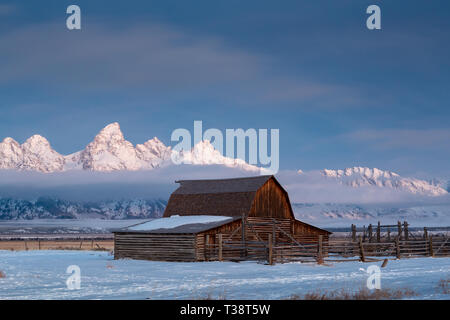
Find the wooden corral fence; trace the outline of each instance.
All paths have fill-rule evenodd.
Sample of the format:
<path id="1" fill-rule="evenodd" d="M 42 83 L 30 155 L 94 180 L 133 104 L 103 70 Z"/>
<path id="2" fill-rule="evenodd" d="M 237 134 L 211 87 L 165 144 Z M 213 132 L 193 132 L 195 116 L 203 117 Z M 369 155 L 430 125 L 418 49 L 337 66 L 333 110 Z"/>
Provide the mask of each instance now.
<path id="1" fill-rule="evenodd" d="M 109 251 L 114 248 L 114 241 L 111 239 L 78 239 L 56 238 L 49 239 L 35 238 L 26 238 L 4 239 L 0 239 L 0 250 L 26 251 L 29 250 L 90 250 Z"/>
<path id="2" fill-rule="evenodd" d="M 322 235 L 314 236 L 290 235 L 282 232 L 282 225 L 275 223 L 271 224 L 272 232 L 260 229 L 263 224 L 254 224 L 247 222 L 247 232 L 254 231 L 257 236 L 257 240 L 249 241 L 235 230 L 232 234 L 217 234 L 215 241 L 206 240 L 205 247 L 205 261 L 232 261 L 255 260 L 271 264 L 297 261 L 304 262 L 331 262 L 358 261 L 369 262 L 388 258 L 397 259 L 430 256 L 431 257 L 439 257 L 450 256 L 450 238 L 446 235 L 430 235 L 425 227 L 422 236 L 415 235 L 409 232 L 407 222 L 397 224 L 397 235 L 389 232 L 382 232 L 383 228 L 392 228 L 392 226 L 383 226 L 379 223 L 374 236 L 371 226 L 356 237 L 356 227 L 352 226 L 352 233 L 350 238 L 329 238 Z M 259 227 L 258 232 L 254 229 Z"/>
<path id="3" fill-rule="evenodd" d="M 329 245 L 324 248 L 327 252 L 327 260 L 332 261 L 348 261 L 352 257 L 364 262 L 373 260 L 373 258 L 382 257 L 384 258 L 391 257 L 399 259 L 404 258 L 422 257 L 425 256 L 437 257 L 450 256 L 450 238 L 446 236 L 429 236 L 428 238 L 415 240 L 400 240 L 398 236 L 390 241 L 370 242 L 363 242 L 361 236 L 357 241 L 339 240 L 330 240 Z"/>
<path id="4" fill-rule="evenodd" d="M 379 222 L 374 227 L 372 224 L 358 228 L 353 224 L 351 226 L 351 234 L 350 236 L 353 241 L 357 241 L 361 236 L 363 242 L 379 242 L 384 241 L 390 242 L 397 238 L 400 240 L 414 240 L 427 239 L 429 234 L 433 230 L 449 230 L 448 227 L 441 228 L 437 227 L 430 228 L 426 227 L 420 228 L 410 228 L 410 227 L 407 221 L 402 222 L 398 221 L 396 225 L 383 225 Z"/>
<path id="5" fill-rule="evenodd" d="M 270 263 L 268 264 L 291 262 L 295 261 L 306 262 L 321 262 L 331 261 L 335 262 L 354 261 L 356 260 L 366 262 L 374 261 L 378 258 L 398 258 L 396 259 L 430 256 L 431 257 L 439 257 L 450 256 L 450 238 L 443 236 L 431 236 L 427 239 L 417 240 L 400 240 L 397 238 L 390 242 L 363 242 L 361 238 L 356 241 L 342 240 L 333 240 L 323 241 L 323 236 L 319 236 L 318 242 L 300 243 L 296 244 L 288 243 L 274 243 L 271 233 L 268 236 L 268 241 L 254 241 L 248 242 L 244 245 L 239 241 L 226 240 L 225 235 L 217 234 L 217 244 L 207 244 L 205 249 L 205 261 L 232 261 L 255 260 Z"/>

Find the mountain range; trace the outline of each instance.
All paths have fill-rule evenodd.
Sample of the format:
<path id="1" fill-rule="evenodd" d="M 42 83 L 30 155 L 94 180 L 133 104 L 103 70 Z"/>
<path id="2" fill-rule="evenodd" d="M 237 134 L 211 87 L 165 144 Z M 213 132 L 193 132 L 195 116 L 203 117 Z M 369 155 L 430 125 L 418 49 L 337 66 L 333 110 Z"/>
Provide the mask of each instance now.
<path id="1" fill-rule="evenodd" d="M 181 152 L 177 153 L 163 143 L 156 137 L 141 144 L 134 145 L 125 139 L 118 123 L 112 123 L 101 130 L 89 144 L 83 150 L 67 155 L 61 155 L 53 149 L 47 139 L 39 135 L 34 135 L 21 144 L 9 137 L 4 139 L 0 144 L 0 169 L 25 170 L 47 173 L 59 172 L 71 170 L 85 170 L 106 172 L 122 170 L 127 171 L 150 170 L 173 164 L 170 157 L 177 156 L 180 162 L 188 162 L 195 165 L 219 164 L 224 166 L 243 169 L 250 172 L 259 172 L 260 168 L 248 164 L 240 159 L 232 159 L 222 156 L 220 152 L 215 149 L 209 141 L 202 141 L 195 145 L 190 152 Z"/>
<path id="2" fill-rule="evenodd" d="M 46 197 L 40 197 L 35 200 L 30 200 L 7 198 L 0 198 L 0 220 L 21 220 L 44 219 L 84 219 L 88 218 L 107 219 L 140 219 L 157 218 L 162 217 L 167 201 L 161 199 L 147 200 L 140 200 L 136 199 L 130 200 L 116 200 L 92 202 L 83 202 L 71 201 Z"/>
<path id="3" fill-rule="evenodd" d="M 448 193 L 448 191 L 439 184 L 434 184 L 429 181 L 421 180 L 413 178 L 402 177 L 396 173 L 389 171 L 384 171 L 376 168 L 358 167 L 353 167 L 342 170 L 331 170 L 325 169 L 322 171 L 322 175 L 327 178 L 336 180 L 343 184 L 356 188 L 364 186 L 370 186 L 400 190 L 409 192 L 413 194 L 432 196 L 440 196 Z"/>
<path id="4" fill-rule="evenodd" d="M 407 217 L 424 221 L 450 221 L 450 207 L 448 182 L 441 179 L 422 180 L 410 177 L 403 177 L 392 171 L 356 166 L 343 169 L 327 169 L 315 171 L 282 171 L 277 176 L 289 193 L 296 216 L 303 221 L 325 225 L 331 225 L 342 222 L 387 219 L 394 220 Z M 66 174 L 71 173 L 70 177 L 92 172 L 114 172 L 141 171 L 154 174 L 142 179 L 146 181 L 158 177 L 157 188 L 161 190 L 160 183 L 173 186 L 173 177 L 180 174 L 180 167 L 176 170 L 171 158 L 175 156 L 199 168 L 205 168 L 213 165 L 226 168 L 241 175 L 256 175 L 261 173 L 261 168 L 248 164 L 243 160 L 224 157 L 209 141 L 202 141 L 195 145 L 190 151 L 177 153 L 155 137 L 142 144 L 134 145 L 125 139 L 118 123 L 112 123 L 101 130 L 83 150 L 67 155 L 62 155 L 54 150 L 47 139 L 39 135 L 34 135 L 21 144 L 11 138 L 5 138 L 0 145 L 0 172 L 24 172 L 28 171 L 60 174 L 65 182 Z M 47 191 L 43 191 L 32 200 L 0 193 L 0 219 L 71 218 L 78 219 L 83 217 L 109 219 L 146 218 L 160 217 L 164 209 L 169 194 L 163 197 L 132 198 L 112 196 L 107 199 L 95 201 L 79 201 L 52 197 Z M 76 184 L 91 186 L 94 180 L 84 181 L 76 180 Z M 218 169 L 213 168 L 212 173 L 218 175 Z M 43 180 L 38 177 L 38 185 Z M 147 186 L 137 186 L 146 190 Z M 191 171 L 188 167 L 181 170 Z M 118 178 L 122 183 L 123 175 Z M 98 189 L 104 188 L 99 184 Z"/>

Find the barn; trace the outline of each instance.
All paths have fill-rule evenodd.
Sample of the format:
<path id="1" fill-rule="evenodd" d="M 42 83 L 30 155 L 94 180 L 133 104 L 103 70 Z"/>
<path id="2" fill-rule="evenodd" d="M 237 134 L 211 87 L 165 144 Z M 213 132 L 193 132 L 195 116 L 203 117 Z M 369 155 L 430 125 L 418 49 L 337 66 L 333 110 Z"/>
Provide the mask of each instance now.
<path id="1" fill-rule="evenodd" d="M 114 259 L 128 258 L 150 260 L 171 261 L 239 260 L 265 259 L 269 247 L 282 244 L 294 246 L 328 240 L 330 232 L 295 219 L 287 193 L 273 175 L 229 179 L 187 180 L 175 181 L 180 185 L 171 195 L 162 218 L 153 220 L 114 231 Z"/>

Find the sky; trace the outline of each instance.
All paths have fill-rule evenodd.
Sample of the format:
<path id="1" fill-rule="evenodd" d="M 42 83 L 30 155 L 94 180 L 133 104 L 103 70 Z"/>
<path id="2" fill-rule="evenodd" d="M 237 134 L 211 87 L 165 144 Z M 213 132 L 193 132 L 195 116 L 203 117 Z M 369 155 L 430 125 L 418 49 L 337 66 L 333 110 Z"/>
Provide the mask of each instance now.
<path id="1" fill-rule="evenodd" d="M 45 135 L 56 151 L 66 155 L 83 149 L 103 127 L 112 122 L 119 122 L 127 140 L 139 144 L 155 136 L 170 146 L 171 132 L 179 127 L 193 130 L 193 120 L 202 120 L 204 128 L 280 129 L 280 170 L 298 170 L 334 169 L 356 166 L 375 167 L 421 178 L 437 177 L 450 178 L 450 109 L 450 25 L 448 1 L 282 1 L 202 1 L 126 1 L 2 0 L 0 7 L 0 140 L 9 136 L 22 143 L 33 134 Z M 381 7 L 381 30 L 368 30 L 366 8 L 373 3 Z M 74 3 L 81 8 L 81 30 L 68 30 L 66 8 Z"/>

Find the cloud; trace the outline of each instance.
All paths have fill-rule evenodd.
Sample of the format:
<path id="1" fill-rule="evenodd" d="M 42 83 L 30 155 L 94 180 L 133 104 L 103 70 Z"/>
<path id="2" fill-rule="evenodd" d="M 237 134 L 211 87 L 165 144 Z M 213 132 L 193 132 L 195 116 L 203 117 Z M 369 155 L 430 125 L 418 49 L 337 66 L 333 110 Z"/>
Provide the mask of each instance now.
<path id="1" fill-rule="evenodd" d="M 10 197 L 31 200 L 44 196 L 67 200 L 84 202 L 129 199 L 161 199 L 168 200 L 169 196 L 178 186 L 174 181 L 186 179 L 212 179 L 245 177 L 253 174 L 246 171 L 214 165 L 207 166 L 182 165 L 178 166 L 171 166 L 155 170 L 131 172 L 127 171 L 109 172 L 71 171 L 59 173 L 45 174 L 34 172 L 21 172 L 5 170 L 0 170 L 0 198 Z M 278 173 L 276 177 L 288 192 L 292 203 L 339 203 L 374 204 L 405 203 L 450 203 L 450 195 L 438 197 L 429 197 L 416 195 L 398 190 L 368 186 L 355 188 L 341 184 L 332 179 L 327 179 L 321 175 L 319 171 L 309 171 L 299 174 L 295 171 L 286 170 Z"/>
<path id="2" fill-rule="evenodd" d="M 339 136 L 338 139 L 357 143 L 368 144 L 370 147 L 378 149 L 385 150 L 400 148 L 404 149 L 421 150 L 437 149 L 450 151 L 450 129 L 382 129 L 378 130 L 372 129 L 362 130 L 347 133 Z"/>
<path id="3" fill-rule="evenodd" d="M 274 73 L 275 58 L 258 53 L 250 52 L 234 46 L 217 37 L 191 34 L 166 25 L 146 24 L 134 25 L 118 29 L 106 28 L 99 25 L 86 24 L 81 31 L 68 31 L 63 24 L 46 24 L 27 26 L 0 36 L 0 83 L 17 84 L 27 83 L 37 86 L 48 86 L 69 89 L 75 92 L 90 92 L 126 90 L 130 92 L 140 91 L 155 96 L 168 94 L 172 97 L 188 95 L 192 93 L 228 100 L 238 99 L 243 102 L 263 102 L 310 101 L 314 99 L 325 99 L 329 101 L 322 106 L 334 105 L 341 100 L 349 101 L 352 89 L 331 83 L 322 83 L 304 75 L 290 76 L 278 72 Z"/>
<path id="4" fill-rule="evenodd" d="M 100 172 L 86 171 L 71 171 L 47 174 L 25 171 L 0 170 L 0 198 L 16 198 L 32 200 L 42 196 L 74 201 L 80 201 L 84 202 L 95 201 L 129 199 L 163 199 L 168 200 L 170 193 L 178 187 L 175 180 L 192 179 L 210 179 L 248 176 L 249 172 L 214 165 L 208 166 L 181 165 L 162 168 L 155 170 L 133 172 L 133 171 Z"/>
<path id="5" fill-rule="evenodd" d="M 398 203 L 419 201 L 430 197 L 423 197 L 398 190 L 394 190 L 389 188 L 383 188 L 371 186 L 363 186 L 356 188 L 342 184 L 335 180 L 323 177 L 319 171 L 309 171 L 298 174 L 294 171 L 285 170 L 280 172 L 277 177 L 288 192 L 291 202 L 296 203 L 357 203 L 362 204 L 379 203 Z"/>

